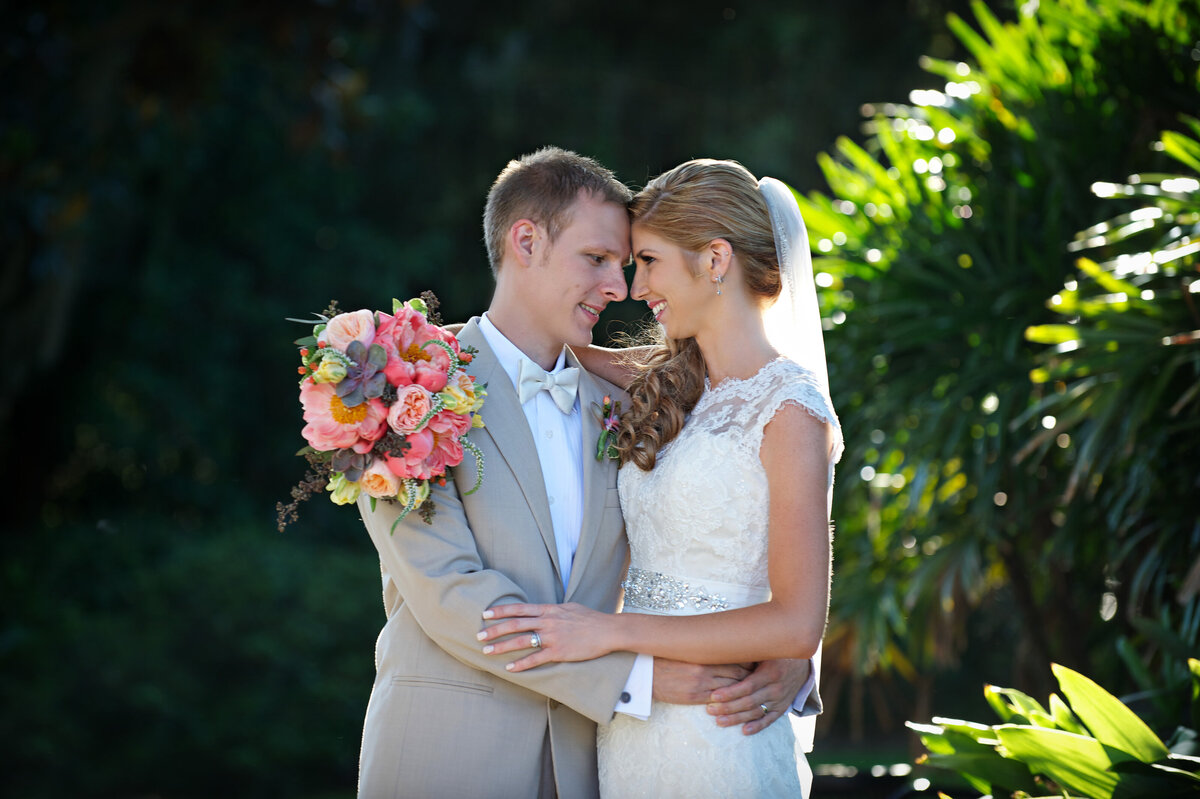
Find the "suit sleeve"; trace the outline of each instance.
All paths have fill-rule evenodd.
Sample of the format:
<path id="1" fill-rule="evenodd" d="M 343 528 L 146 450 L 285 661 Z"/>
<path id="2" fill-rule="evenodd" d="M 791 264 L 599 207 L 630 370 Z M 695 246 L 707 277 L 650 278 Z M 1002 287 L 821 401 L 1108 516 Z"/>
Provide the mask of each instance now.
<path id="1" fill-rule="evenodd" d="M 384 568 L 398 587 L 406 605 L 425 634 L 452 657 L 469 666 L 558 701 L 598 723 L 609 723 L 633 664 L 633 653 L 613 653 L 591 661 L 549 664 L 513 675 L 504 668 L 515 656 L 485 656 L 476 635 L 482 627 L 482 610 L 497 604 L 531 601 L 521 587 L 500 571 L 485 569 L 454 480 L 444 486 L 433 486 L 429 501 L 433 501 L 436 513 L 430 526 L 415 512 L 392 527 L 400 512 L 399 505 L 380 501 L 373 512 L 365 495 L 358 501 L 366 527 L 378 551 Z"/>

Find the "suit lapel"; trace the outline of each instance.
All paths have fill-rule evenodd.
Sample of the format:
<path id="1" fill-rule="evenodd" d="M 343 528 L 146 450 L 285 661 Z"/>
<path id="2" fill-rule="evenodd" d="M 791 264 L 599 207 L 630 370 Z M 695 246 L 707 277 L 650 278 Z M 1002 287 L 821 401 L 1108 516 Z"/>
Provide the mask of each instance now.
<path id="1" fill-rule="evenodd" d="M 533 516 L 555 570 L 557 586 L 561 586 L 561 573 L 545 485 L 534 440 L 512 382 L 499 363 L 478 326 L 477 319 L 471 319 L 458 334 L 459 340 L 479 350 L 468 370 L 479 383 L 487 384 L 487 396 L 481 413 L 485 423 L 483 430 L 492 440 L 520 487 Z"/>
<path id="2" fill-rule="evenodd" d="M 584 497 L 580 536 L 565 597 L 568 601 L 584 576 L 589 558 L 596 545 L 607 496 L 609 470 L 614 467 L 607 459 L 596 461 L 595 451 L 602 428 L 596 414 L 603 401 L 603 392 L 593 376 L 581 368 L 579 387 L 582 444 Z M 578 367 L 579 363 L 568 347 L 567 356 L 570 365 Z"/>

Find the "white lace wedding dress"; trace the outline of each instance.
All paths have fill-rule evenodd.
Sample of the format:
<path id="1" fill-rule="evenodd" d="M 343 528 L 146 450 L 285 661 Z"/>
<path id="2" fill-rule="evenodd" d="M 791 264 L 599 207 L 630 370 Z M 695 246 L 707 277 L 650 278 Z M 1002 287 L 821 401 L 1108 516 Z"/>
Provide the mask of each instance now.
<path id="1" fill-rule="evenodd" d="M 770 598 L 767 567 L 768 483 L 759 455 L 764 427 L 784 403 L 796 404 L 824 422 L 837 421 L 812 372 L 780 357 L 746 380 L 728 379 L 704 392 L 679 436 L 660 451 L 655 468 L 647 473 L 628 463 L 619 473 L 619 492 L 631 548 L 631 565 L 625 585 L 624 612 L 688 615 L 745 607 Z M 672 705 L 655 702 L 648 722 L 618 713 L 612 723 L 598 728 L 598 748 L 601 794 L 604 799 L 643 797 L 802 797 L 808 766 L 791 724 L 792 713 L 756 735 L 744 736 L 739 726 L 720 728 L 702 705 Z"/>

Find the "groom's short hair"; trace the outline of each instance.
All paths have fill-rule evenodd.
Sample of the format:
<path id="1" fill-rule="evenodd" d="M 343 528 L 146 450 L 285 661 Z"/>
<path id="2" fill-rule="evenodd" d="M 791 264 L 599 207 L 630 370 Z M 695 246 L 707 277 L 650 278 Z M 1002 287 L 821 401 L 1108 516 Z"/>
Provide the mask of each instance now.
<path id="1" fill-rule="evenodd" d="M 631 190 L 615 178 L 614 173 L 593 159 L 557 147 L 549 146 L 510 161 L 495 180 L 488 194 L 483 223 L 486 247 L 493 275 L 498 272 L 504 254 L 505 238 L 511 225 L 519 219 L 529 219 L 545 227 L 552 243 L 570 222 L 569 210 L 583 190 L 605 201 L 627 206 L 632 198 Z"/>

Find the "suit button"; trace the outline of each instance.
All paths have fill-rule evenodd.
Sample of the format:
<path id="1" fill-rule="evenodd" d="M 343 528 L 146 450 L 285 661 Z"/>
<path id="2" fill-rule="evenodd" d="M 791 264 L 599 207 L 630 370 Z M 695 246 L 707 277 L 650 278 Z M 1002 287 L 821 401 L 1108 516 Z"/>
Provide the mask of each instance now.
<path id="1" fill-rule="evenodd" d="M 556 710 L 560 707 L 560 703 L 556 700 L 551 699 L 549 702 L 549 706 L 551 710 Z"/>
<path id="2" fill-rule="evenodd" d="M 620 695 L 619 700 L 621 704 L 628 704 L 631 700 L 631 696 L 628 691 L 623 691 Z"/>

